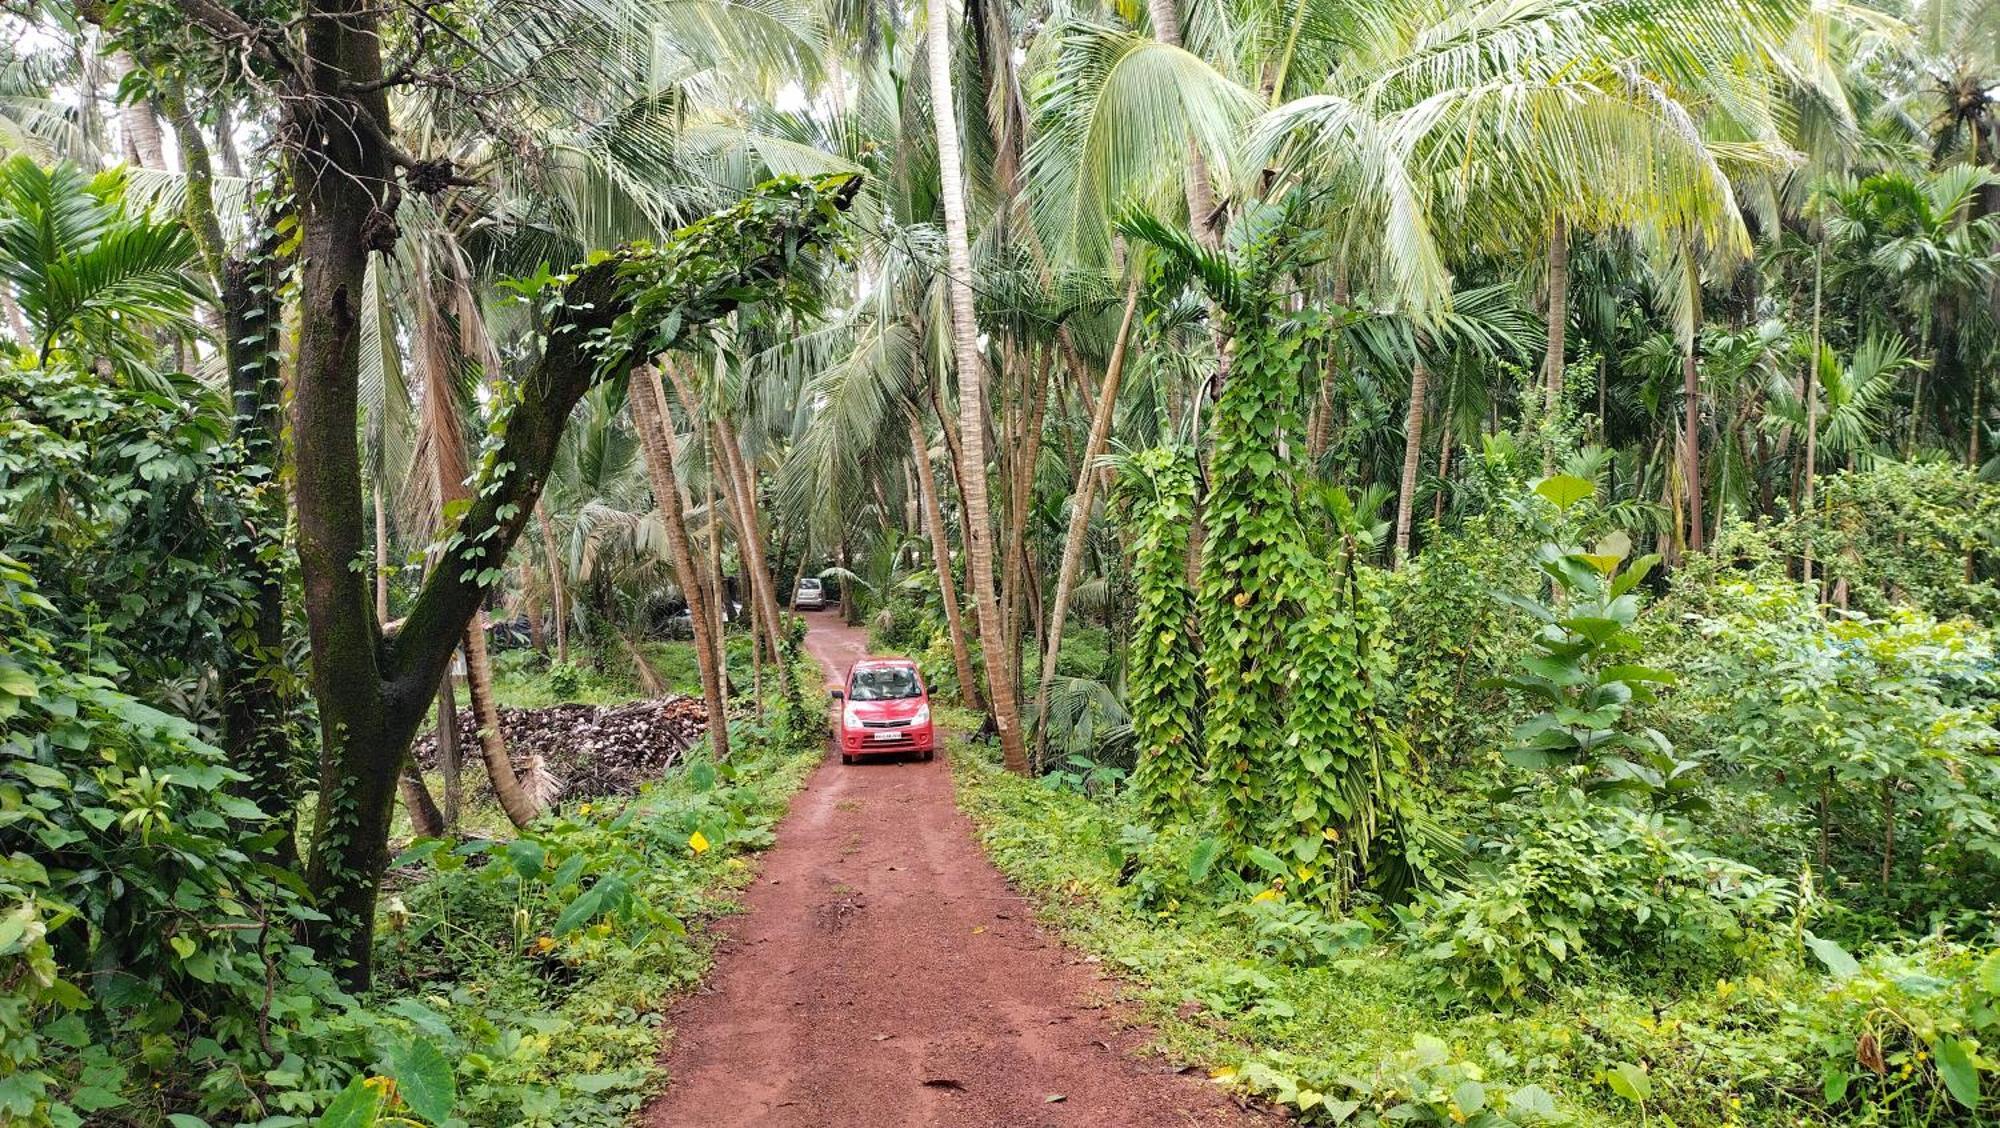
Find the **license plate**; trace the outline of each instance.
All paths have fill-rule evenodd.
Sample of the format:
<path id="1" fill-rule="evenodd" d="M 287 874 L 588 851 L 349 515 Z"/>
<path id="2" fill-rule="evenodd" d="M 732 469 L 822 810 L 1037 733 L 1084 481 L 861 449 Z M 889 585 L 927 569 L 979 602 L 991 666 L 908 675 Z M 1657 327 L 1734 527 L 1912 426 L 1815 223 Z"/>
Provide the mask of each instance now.
<path id="1" fill-rule="evenodd" d="M 879 731 L 871 734 L 871 739 L 875 741 L 893 741 L 901 739 L 903 734 L 899 732 L 889 731 Z"/>

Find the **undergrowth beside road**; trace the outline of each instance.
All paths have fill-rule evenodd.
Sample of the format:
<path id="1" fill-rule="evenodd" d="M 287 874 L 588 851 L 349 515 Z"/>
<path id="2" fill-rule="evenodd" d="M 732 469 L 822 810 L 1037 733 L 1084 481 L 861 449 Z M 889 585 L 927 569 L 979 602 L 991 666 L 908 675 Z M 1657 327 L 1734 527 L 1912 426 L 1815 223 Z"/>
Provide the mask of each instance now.
<path id="1" fill-rule="evenodd" d="M 711 963 L 705 925 L 734 910 L 733 896 L 754 873 L 748 855 L 773 843 L 772 828 L 821 752 L 817 741 L 781 742 L 746 743 L 729 764 L 696 758 L 628 802 L 582 803 L 507 843 L 417 841 L 396 862 L 413 880 L 385 901 L 374 1006 L 407 1022 L 409 1035 L 430 1040 L 455 1067 L 456 1116 L 469 1125 L 610 1125 L 624 1122 L 658 1080 L 663 1012 L 673 995 L 699 982 Z"/>
<path id="2" fill-rule="evenodd" d="M 1006 773 L 988 749 L 960 744 L 951 751 L 959 804 L 975 821 L 987 852 L 1070 942 L 1121 972 L 1167 1053 L 1215 1069 L 1218 1081 L 1264 1096 L 1317 1124 L 1531 1124 L 1708 1126 L 1779 1125 L 1818 1128 L 1859 1123 L 1837 1107 L 1864 1067 L 1869 1084 L 1900 1088 L 1904 1099 L 1866 1124 L 1957 1123 L 1943 1094 L 1933 1092 L 1925 1032 L 1957 1024 L 1977 1025 L 1992 1006 L 1977 984 L 2000 977 L 2000 961 L 1938 940 L 1877 954 L 1828 976 L 1806 961 L 1769 956 L 1734 978 L 1688 977 L 1671 995 L 1629 989 L 1615 973 L 1599 974 L 1507 1011 L 1436 1004 L 1416 959 L 1392 941 L 1393 922 L 1333 922 L 1256 890 L 1204 891 L 1184 874 L 1191 861 L 1172 843 L 1143 839 L 1125 796 L 1104 798 Z M 1874 1032 L 1858 1065 L 1844 1032 L 1863 1026 Z"/>

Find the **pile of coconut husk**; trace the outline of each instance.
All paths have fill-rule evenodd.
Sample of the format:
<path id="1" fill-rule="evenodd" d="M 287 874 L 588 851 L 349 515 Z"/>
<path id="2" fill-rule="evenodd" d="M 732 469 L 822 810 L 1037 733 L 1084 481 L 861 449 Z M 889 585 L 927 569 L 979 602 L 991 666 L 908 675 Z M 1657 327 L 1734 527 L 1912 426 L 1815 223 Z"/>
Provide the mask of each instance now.
<path id="1" fill-rule="evenodd" d="M 515 771 L 525 782 L 547 776 L 538 791 L 552 784 L 563 799 L 635 793 L 643 783 L 660 778 L 706 731 L 706 712 L 700 699 L 674 696 L 605 707 L 572 703 L 532 709 L 500 708 L 501 727 Z M 470 708 L 458 709 L 458 744 L 468 786 L 484 776 L 477 764 L 479 747 Z M 435 733 L 428 732 L 418 738 L 413 751 L 418 763 L 427 770 L 437 765 Z"/>

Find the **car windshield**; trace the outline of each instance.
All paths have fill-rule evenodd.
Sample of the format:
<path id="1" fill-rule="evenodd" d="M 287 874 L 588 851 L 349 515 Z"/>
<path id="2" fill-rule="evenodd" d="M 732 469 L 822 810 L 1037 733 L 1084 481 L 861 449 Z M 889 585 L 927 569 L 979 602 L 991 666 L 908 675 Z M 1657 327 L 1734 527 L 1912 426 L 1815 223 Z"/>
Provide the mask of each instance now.
<path id="1" fill-rule="evenodd" d="M 799 588 L 802 591 L 817 591 L 821 589 L 821 581 L 810 579 L 800 581 Z"/>
<path id="2" fill-rule="evenodd" d="M 849 698 L 856 701 L 871 701 L 915 698 L 922 694 L 915 670 L 907 667 L 888 667 L 859 670 L 852 675 Z"/>

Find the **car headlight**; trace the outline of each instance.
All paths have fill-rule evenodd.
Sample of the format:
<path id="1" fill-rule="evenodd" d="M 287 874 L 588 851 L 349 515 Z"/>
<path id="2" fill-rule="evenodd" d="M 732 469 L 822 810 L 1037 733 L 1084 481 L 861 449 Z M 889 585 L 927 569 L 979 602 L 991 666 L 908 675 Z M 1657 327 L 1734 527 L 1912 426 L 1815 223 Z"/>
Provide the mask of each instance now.
<path id="1" fill-rule="evenodd" d="M 924 704 L 913 714 L 909 724 L 914 727 L 919 727 L 929 724 L 931 719 L 930 712 L 928 705 Z"/>
<path id="2" fill-rule="evenodd" d="M 857 713 L 851 705 L 843 710 L 843 722 L 845 727 L 850 728 L 858 728 L 862 727 L 862 723 Z"/>

